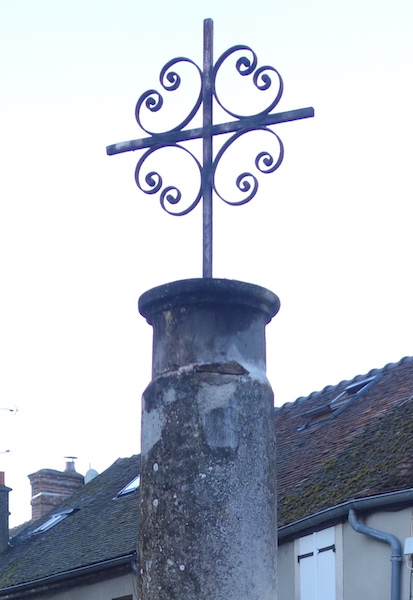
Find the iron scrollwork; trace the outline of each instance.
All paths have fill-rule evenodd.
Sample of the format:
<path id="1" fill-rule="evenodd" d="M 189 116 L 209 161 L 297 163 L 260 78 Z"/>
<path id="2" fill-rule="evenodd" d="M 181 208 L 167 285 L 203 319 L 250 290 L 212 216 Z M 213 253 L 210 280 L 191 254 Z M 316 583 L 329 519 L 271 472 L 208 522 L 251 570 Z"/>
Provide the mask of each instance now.
<path id="1" fill-rule="evenodd" d="M 194 197 L 184 209 L 179 208 L 183 197 L 182 191 L 175 185 L 164 186 L 162 175 L 157 171 L 150 171 L 142 175 L 147 159 L 159 150 L 167 147 L 185 152 L 193 159 L 199 171 L 200 181 L 202 177 L 202 168 L 197 158 L 191 151 L 179 144 L 173 143 L 160 143 L 146 151 L 137 164 L 135 171 L 135 180 L 139 189 L 146 194 L 159 194 L 160 204 L 165 211 L 174 216 L 182 216 L 192 211 L 202 198 L 201 183 Z M 183 130 L 198 112 L 202 102 L 202 73 L 199 67 L 191 59 L 179 57 L 168 62 L 161 71 L 159 78 L 161 84 L 166 93 L 178 90 L 181 85 L 181 77 L 175 68 L 180 63 L 187 63 L 195 67 L 200 77 L 200 89 L 195 102 L 188 114 L 182 121 L 167 131 L 162 135 L 172 134 Z M 156 132 L 148 128 L 144 123 L 144 118 L 142 114 L 144 108 L 152 113 L 158 113 L 164 106 L 164 96 L 154 88 L 142 94 L 138 100 L 135 110 L 135 118 L 141 129 L 152 136 L 157 136 Z"/>
<path id="2" fill-rule="evenodd" d="M 181 77 L 177 71 L 171 69 L 180 63 L 187 63 L 195 67 L 200 77 L 200 90 L 194 105 L 184 120 L 177 125 L 164 133 L 169 133 L 182 130 L 194 117 L 200 108 L 202 101 L 202 72 L 195 62 L 185 57 L 179 57 L 169 61 L 162 69 L 159 78 L 161 85 L 166 92 L 172 92 L 178 90 L 181 85 Z M 135 110 L 135 116 L 139 126 L 147 133 L 155 136 L 155 132 L 150 130 L 144 126 L 141 115 L 142 107 L 144 107 L 153 113 L 160 111 L 164 103 L 164 98 L 161 93 L 154 89 L 152 89 L 143 93 L 138 100 Z"/>
<path id="3" fill-rule="evenodd" d="M 215 193 L 226 203 L 230 205 L 236 206 L 245 204 L 254 198 L 259 188 L 259 183 L 257 177 L 251 172 L 243 172 L 236 177 L 235 183 L 238 190 L 242 193 L 247 195 L 239 200 L 231 200 L 225 197 L 221 194 L 217 185 L 215 175 L 221 159 L 229 147 L 242 136 L 258 129 L 251 130 L 247 129 L 236 133 L 222 146 L 217 155 L 214 164 L 213 188 Z M 254 164 L 256 168 L 260 173 L 266 174 L 273 173 L 281 165 L 284 155 L 284 148 L 281 140 L 277 134 L 267 127 L 263 127 L 259 129 L 275 136 L 278 143 L 278 157 L 275 159 L 273 155 L 267 151 L 259 152 L 255 158 Z"/>
<path id="4" fill-rule="evenodd" d="M 137 164 L 135 171 L 135 180 L 138 187 L 141 191 L 147 194 L 155 194 L 160 193 L 160 203 L 162 207 L 168 214 L 176 216 L 182 216 L 192 211 L 198 204 L 202 196 L 201 182 L 202 176 L 202 167 L 195 155 L 186 148 L 179 144 L 172 144 L 165 146 L 159 146 L 149 149 L 140 159 Z M 182 191 L 176 186 L 172 185 L 164 186 L 161 174 L 157 171 L 152 170 L 148 172 L 143 177 L 141 174 L 142 168 L 147 159 L 157 151 L 166 147 L 179 150 L 187 153 L 194 160 L 199 171 L 199 187 L 195 198 L 184 208 L 180 208 L 180 204 L 183 197 Z M 142 182 L 142 178 L 146 185 L 145 187 Z M 178 210 L 172 208 L 177 206 Z"/>
<path id="5" fill-rule="evenodd" d="M 246 116 L 232 111 L 222 103 L 218 95 L 216 88 L 216 83 L 218 72 L 228 58 L 236 52 L 249 52 L 252 58 L 248 58 L 248 56 L 244 55 L 238 58 L 235 65 L 236 70 L 241 77 L 252 76 L 253 84 L 258 90 L 263 91 L 269 90 L 273 82 L 270 73 L 274 73 L 278 79 L 279 84 L 277 92 L 275 97 L 265 109 L 251 116 L 258 116 L 270 113 L 280 101 L 283 91 L 283 82 L 280 74 L 273 66 L 266 66 L 258 67 L 258 59 L 256 54 L 249 46 L 241 45 L 236 45 L 224 52 L 217 61 L 214 68 L 213 83 L 213 94 L 217 102 L 226 113 L 238 119 L 240 119 Z"/>
<path id="6" fill-rule="evenodd" d="M 280 101 L 283 91 L 283 82 L 281 76 L 276 69 L 270 66 L 258 67 L 258 60 L 256 54 L 249 46 L 237 45 L 227 50 L 217 61 L 213 70 L 212 83 L 212 95 L 220 107 L 229 115 L 239 120 L 246 120 L 241 129 L 232 135 L 221 147 L 212 163 L 212 186 L 217 196 L 229 205 L 239 205 L 247 203 L 256 195 L 259 185 L 257 176 L 250 172 L 243 172 L 236 177 L 235 185 L 239 191 L 248 195 L 238 201 L 226 198 L 219 191 L 214 177 L 221 159 L 230 146 L 242 136 L 258 129 L 265 131 L 275 137 L 278 143 L 278 155 L 275 159 L 269 151 L 262 151 L 255 157 L 255 167 L 261 173 L 266 174 L 274 172 L 280 165 L 283 159 L 284 151 L 281 139 L 268 127 L 257 127 L 249 122 L 245 115 L 236 112 L 224 104 L 217 92 L 217 77 L 220 69 L 226 60 L 236 53 L 245 52 L 236 60 L 235 69 L 241 77 L 252 76 L 253 84 L 258 91 L 267 91 L 273 83 L 271 74 L 278 78 L 278 86 L 275 96 L 265 109 L 251 116 L 256 117 L 269 114 Z M 147 194 L 159 194 L 160 203 L 163 209 L 171 215 L 180 216 L 187 214 L 196 207 L 202 196 L 202 166 L 193 152 L 178 144 L 161 143 L 147 151 L 138 162 L 135 172 L 135 180 L 140 190 Z M 188 206 L 180 211 L 178 206 L 183 199 L 183 194 L 178 187 L 171 185 L 163 187 L 163 178 L 159 172 L 150 171 L 143 177 L 141 173 L 147 158 L 159 149 L 167 147 L 178 148 L 192 157 L 199 170 L 199 186 Z M 199 74 L 201 82 L 201 89 L 193 106 L 187 116 L 178 124 L 161 134 L 165 136 L 181 131 L 195 118 L 202 104 L 202 72 L 198 65 L 188 58 L 179 57 L 168 62 L 161 71 L 159 79 L 164 91 L 169 92 L 178 90 L 181 84 L 181 77 L 174 68 L 182 61 L 193 65 Z M 143 107 L 152 113 L 160 111 L 164 105 L 164 96 L 158 91 L 152 88 L 141 95 L 136 105 L 135 114 L 138 125 L 149 135 L 161 135 L 145 126 L 142 114 Z M 171 211 L 171 206 L 178 209 Z M 143 179 L 148 187 L 142 184 Z M 250 53 L 250 59 L 246 53 Z"/>
<path id="7" fill-rule="evenodd" d="M 283 95 L 283 81 L 278 71 L 272 66 L 258 66 L 257 54 L 248 46 L 238 44 L 228 49 L 213 63 L 212 51 L 213 21 L 207 18 L 204 22 L 204 61 L 202 70 L 193 60 L 181 57 L 170 60 L 161 70 L 159 78 L 163 93 L 152 88 L 141 95 L 136 105 L 135 116 L 138 124 L 150 137 L 115 144 L 106 148 L 109 155 L 128 151 L 147 149 L 136 165 L 135 180 L 140 190 L 147 194 L 159 194 L 160 204 L 165 211 L 173 215 L 180 216 L 190 213 L 203 199 L 203 277 L 212 277 L 212 192 L 229 205 L 241 205 L 250 201 L 257 193 L 259 186 L 258 175 L 273 173 L 281 165 L 284 155 L 284 148 L 280 138 L 268 125 L 315 116 L 312 107 L 279 113 L 272 113 Z M 250 169 L 242 172 L 235 177 L 235 187 L 241 195 L 241 200 L 226 197 L 216 183 L 218 166 L 230 147 L 243 137 L 255 131 L 263 131 L 275 144 L 275 151 L 262 150 L 256 154 L 254 162 L 256 174 Z M 265 95 L 267 106 L 252 115 L 246 115 L 226 105 L 218 93 L 217 86 L 218 77 L 225 64 L 231 66 L 231 59 L 235 59 L 235 72 L 242 77 L 251 77 L 253 88 L 259 92 L 271 92 L 273 87 L 274 94 Z M 193 67 L 199 78 L 199 88 L 188 114 L 175 125 L 159 134 L 145 122 L 144 114 L 152 116 L 161 114 L 165 103 L 166 94 L 182 90 L 182 78 L 178 71 L 182 65 Z M 150 168 L 150 157 L 163 148 L 182 152 L 191 159 L 199 176 L 199 183 L 189 201 L 177 184 L 166 184 L 159 170 Z M 203 142 L 203 157 L 202 164 L 193 152 L 181 143 L 201 138 Z M 223 112 L 236 120 L 225 123 L 214 124 L 212 118 L 214 100 Z M 212 139 L 220 134 L 231 134 L 213 157 Z M 186 127 L 202 112 L 202 127 L 190 129 Z"/>

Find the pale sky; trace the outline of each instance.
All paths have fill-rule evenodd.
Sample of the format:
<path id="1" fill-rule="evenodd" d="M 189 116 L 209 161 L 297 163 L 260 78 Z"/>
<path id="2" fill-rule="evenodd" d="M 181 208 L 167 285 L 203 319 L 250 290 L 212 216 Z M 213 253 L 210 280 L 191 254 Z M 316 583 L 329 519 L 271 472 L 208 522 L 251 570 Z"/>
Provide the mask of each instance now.
<path id="1" fill-rule="evenodd" d="M 410 0 L 295 0 L 249 4 L 231 0 L 149 2 L 89 0 L 0 0 L 0 61 L 2 88 L 0 99 L 0 231 L 2 292 L 0 299 L 1 408 L 18 408 L 17 415 L 1 410 L 0 467 L 13 491 L 10 497 L 11 525 L 30 518 L 30 491 L 26 475 L 42 468 L 64 469 L 64 455 L 78 456 L 77 471 L 85 473 L 89 465 L 101 472 L 119 457 L 139 453 L 140 396 L 150 379 L 151 329 L 137 311 L 137 299 L 148 288 L 171 281 L 201 276 L 201 209 L 178 219 L 163 212 L 156 197 L 141 194 L 133 181 L 138 152 L 108 158 L 105 148 L 110 144 L 143 136 L 134 119 L 135 102 L 146 89 L 159 88 L 160 69 L 173 57 L 188 56 L 201 66 L 203 18 L 213 18 L 215 29 L 215 58 L 234 44 L 249 44 L 258 55 L 259 64 L 275 66 L 284 79 L 284 93 L 276 111 L 314 106 L 316 118 L 276 126 L 285 147 L 285 160 L 276 174 L 260 177 L 261 193 L 248 205 L 232 208 L 215 199 L 214 276 L 261 284 L 281 297 L 281 311 L 268 327 L 268 374 L 279 405 L 411 354 L 413 289 L 411 264 L 413 97 L 413 6 Z"/>

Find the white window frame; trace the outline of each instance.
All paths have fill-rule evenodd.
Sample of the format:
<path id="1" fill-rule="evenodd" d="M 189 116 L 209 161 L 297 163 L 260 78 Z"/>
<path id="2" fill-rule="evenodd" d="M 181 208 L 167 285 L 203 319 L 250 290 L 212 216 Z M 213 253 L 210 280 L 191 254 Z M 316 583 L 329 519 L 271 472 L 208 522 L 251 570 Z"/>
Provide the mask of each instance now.
<path id="1" fill-rule="evenodd" d="M 121 489 L 113 499 L 117 499 L 123 496 L 131 494 L 137 490 L 140 486 L 140 474 L 138 474 L 135 478 L 131 480 L 128 484 Z"/>
<path id="2" fill-rule="evenodd" d="M 64 519 L 69 515 L 77 511 L 75 509 L 69 509 L 56 513 L 49 517 L 49 519 L 32 531 L 35 534 L 42 533 L 48 530 Z"/>

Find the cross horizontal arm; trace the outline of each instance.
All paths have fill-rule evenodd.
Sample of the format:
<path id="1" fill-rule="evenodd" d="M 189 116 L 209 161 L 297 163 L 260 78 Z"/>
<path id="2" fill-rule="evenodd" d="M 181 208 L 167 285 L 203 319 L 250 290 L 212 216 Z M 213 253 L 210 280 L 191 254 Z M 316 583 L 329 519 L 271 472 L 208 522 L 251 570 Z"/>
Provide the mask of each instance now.
<path id="1" fill-rule="evenodd" d="M 262 114 L 250 117 L 243 117 L 236 121 L 214 125 L 209 128 L 199 128 L 166 132 L 152 135 L 154 136 L 114 144 L 107 147 L 107 154 L 112 155 L 151 147 L 161 145 L 166 145 L 178 142 L 202 138 L 209 135 L 216 135 L 235 132 L 243 129 L 248 130 L 258 129 L 263 126 L 272 125 L 280 123 L 308 118 L 314 116 L 314 110 L 311 106 L 306 108 L 300 109 L 273 114 Z"/>

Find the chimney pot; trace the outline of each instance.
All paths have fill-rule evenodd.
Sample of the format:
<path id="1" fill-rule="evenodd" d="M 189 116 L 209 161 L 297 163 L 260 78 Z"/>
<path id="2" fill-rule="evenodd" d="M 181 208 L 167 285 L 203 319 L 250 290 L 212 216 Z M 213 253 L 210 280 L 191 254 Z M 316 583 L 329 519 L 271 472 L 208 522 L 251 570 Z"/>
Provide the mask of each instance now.
<path id="1" fill-rule="evenodd" d="M 0 472 L 0 553 L 5 551 L 8 547 L 9 539 L 9 493 L 12 489 L 5 486 L 5 476 L 4 472 Z"/>

